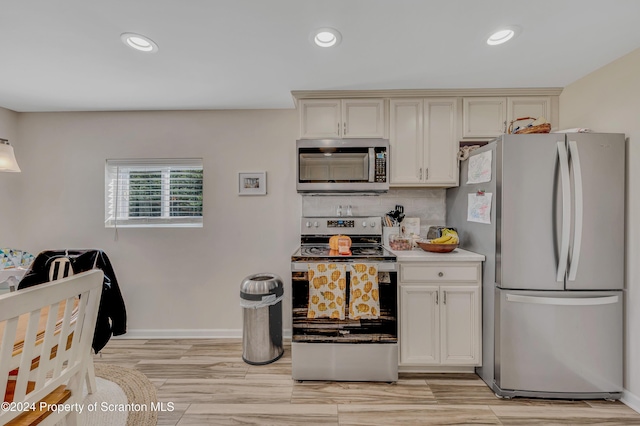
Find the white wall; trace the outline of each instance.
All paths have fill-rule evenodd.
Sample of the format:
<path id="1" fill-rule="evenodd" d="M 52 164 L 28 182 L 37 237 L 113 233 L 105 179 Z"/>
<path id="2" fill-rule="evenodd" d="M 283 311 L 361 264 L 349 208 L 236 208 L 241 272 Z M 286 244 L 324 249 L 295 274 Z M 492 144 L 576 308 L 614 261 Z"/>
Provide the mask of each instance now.
<path id="1" fill-rule="evenodd" d="M 598 132 L 613 132 L 624 133 L 628 136 L 627 157 L 626 264 L 625 344 L 625 368 L 624 385 L 626 390 L 623 400 L 640 413 L 640 264 L 638 260 L 640 256 L 640 190 L 640 80 L 640 48 L 566 87 L 560 97 L 560 128 L 586 127 Z"/>
<path id="2" fill-rule="evenodd" d="M 26 249 L 20 246 L 21 242 L 18 237 L 20 226 L 16 224 L 19 217 L 19 211 L 13 207 L 20 197 L 21 193 L 21 184 L 20 173 L 0 173 L 0 246 L 9 248 Z M 22 165 L 21 156 L 22 152 L 18 138 L 18 113 L 0 107 L 0 138 L 9 140 L 9 143 L 13 146 L 17 161 L 20 166 Z"/>
<path id="3" fill-rule="evenodd" d="M 45 249 L 68 248 L 99 248 L 104 250 L 112 262 L 128 308 L 130 336 L 145 335 L 203 336 L 236 334 L 243 328 L 238 288 L 245 275 L 261 272 L 275 272 L 283 278 L 286 290 L 290 285 L 290 256 L 299 244 L 299 221 L 302 200 L 295 190 L 295 146 L 297 119 L 295 110 L 233 111 L 44 113 L 19 113 L 18 118 L 19 150 L 21 197 L 11 208 L 21 215 L 21 237 L 10 242 L 34 253 Z M 104 228 L 104 163 L 106 158 L 129 158 L 200 157 L 204 158 L 204 228 L 119 229 L 116 241 L 114 230 Z M 267 196 L 237 196 L 237 175 L 239 171 L 267 171 Z M 286 301 L 283 312 L 289 312 L 290 301 Z M 285 327 L 290 327 L 289 317 L 285 314 Z"/>

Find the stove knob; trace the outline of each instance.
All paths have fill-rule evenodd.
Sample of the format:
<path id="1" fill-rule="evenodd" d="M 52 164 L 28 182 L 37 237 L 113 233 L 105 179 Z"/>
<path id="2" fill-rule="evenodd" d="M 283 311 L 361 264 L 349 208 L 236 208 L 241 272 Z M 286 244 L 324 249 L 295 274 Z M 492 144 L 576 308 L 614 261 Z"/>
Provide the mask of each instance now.
<path id="1" fill-rule="evenodd" d="M 316 220 L 314 223 L 314 227 L 318 228 L 319 226 L 319 224 Z"/>
<path id="2" fill-rule="evenodd" d="M 376 225 L 376 223 L 375 222 L 371 222 L 370 225 L 370 227 L 374 228 Z"/>
<path id="3" fill-rule="evenodd" d="M 365 229 L 367 227 L 367 223 L 368 222 L 364 221 L 363 220 L 362 225 Z"/>
<path id="4" fill-rule="evenodd" d="M 307 221 L 305 225 L 308 229 L 309 228 L 311 227 L 311 222 Z"/>

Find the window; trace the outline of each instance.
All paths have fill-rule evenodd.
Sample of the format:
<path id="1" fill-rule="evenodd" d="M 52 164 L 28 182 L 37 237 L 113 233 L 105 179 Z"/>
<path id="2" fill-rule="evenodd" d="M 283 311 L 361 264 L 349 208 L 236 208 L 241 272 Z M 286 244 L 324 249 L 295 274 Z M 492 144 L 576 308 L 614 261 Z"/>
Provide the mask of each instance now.
<path id="1" fill-rule="evenodd" d="M 202 159 L 107 159 L 105 169 L 105 227 L 202 227 L 203 211 L 203 166 Z"/>

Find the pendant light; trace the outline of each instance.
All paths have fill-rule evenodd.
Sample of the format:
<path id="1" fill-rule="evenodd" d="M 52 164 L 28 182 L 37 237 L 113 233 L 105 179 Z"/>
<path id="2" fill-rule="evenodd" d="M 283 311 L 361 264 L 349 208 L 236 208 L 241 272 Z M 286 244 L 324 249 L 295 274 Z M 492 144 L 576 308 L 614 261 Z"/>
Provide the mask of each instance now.
<path id="1" fill-rule="evenodd" d="M 0 139 L 0 172 L 21 172 L 15 157 L 13 148 L 6 139 Z"/>

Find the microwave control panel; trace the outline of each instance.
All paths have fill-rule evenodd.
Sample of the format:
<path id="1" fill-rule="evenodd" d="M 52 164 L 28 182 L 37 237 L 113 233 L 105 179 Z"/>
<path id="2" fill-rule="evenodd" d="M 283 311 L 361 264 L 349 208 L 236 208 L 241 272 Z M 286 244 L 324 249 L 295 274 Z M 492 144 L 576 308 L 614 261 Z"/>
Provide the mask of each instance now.
<path id="1" fill-rule="evenodd" d="M 387 182 L 387 167 L 386 150 L 380 151 L 376 150 L 375 157 L 375 182 Z"/>

